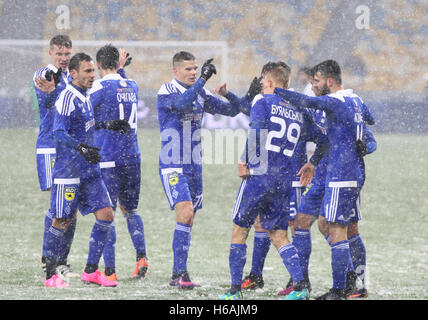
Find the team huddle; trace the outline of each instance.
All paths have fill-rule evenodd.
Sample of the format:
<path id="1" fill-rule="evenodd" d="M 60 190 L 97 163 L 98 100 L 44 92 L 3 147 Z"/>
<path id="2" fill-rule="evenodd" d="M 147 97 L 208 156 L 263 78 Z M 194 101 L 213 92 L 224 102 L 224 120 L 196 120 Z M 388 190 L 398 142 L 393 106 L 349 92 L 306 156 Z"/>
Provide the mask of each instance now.
<path id="1" fill-rule="evenodd" d="M 229 259 L 231 282 L 230 290 L 218 297 L 223 300 L 243 299 L 243 290 L 263 288 L 263 265 L 271 244 L 275 246 L 290 277 L 286 287 L 278 293 L 288 300 L 309 299 L 311 290 L 308 268 L 311 251 L 310 228 L 317 219 L 319 229 L 331 247 L 332 289 L 316 299 L 327 300 L 368 296 L 364 281 L 366 258 L 365 247 L 358 230 L 358 222 L 361 218 L 359 195 L 365 179 L 364 156 L 376 150 L 376 142 L 367 125 L 374 124 L 374 118 L 365 104 L 351 89 L 343 90 L 340 66 L 333 60 L 324 61 L 311 69 L 313 97 L 289 90 L 291 68 L 284 62 L 269 62 L 263 66 L 260 76 L 253 79 L 246 95 L 238 97 L 221 84 L 211 92 L 203 87 L 216 71 L 213 59 L 206 60 L 199 73 L 195 55 L 181 50 L 172 59 L 174 79 L 160 87 L 156 98 L 161 140 L 159 159 L 159 174 L 167 201 L 177 217 L 173 237 L 173 265 L 170 285 L 184 290 L 201 286 L 191 280 L 187 267 L 193 222 L 197 211 L 202 208 L 203 198 L 201 131 L 204 112 L 233 117 L 242 112 L 251 119 L 247 142 L 238 163 L 238 174 L 242 181 L 233 208 L 233 225 Z M 71 54 L 72 42 L 68 36 L 58 35 L 51 39 L 49 53 L 53 63 L 35 73 L 34 84 L 40 109 L 40 130 L 36 145 L 37 167 L 41 191 L 51 191 L 51 202 L 45 217 L 42 258 L 42 265 L 46 274 L 45 287 L 68 288 L 67 277 L 80 277 L 83 282 L 109 287 L 118 286 L 115 265 L 115 251 L 116 233 L 113 220 L 117 202 L 125 218 L 136 254 L 136 264 L 132 278 L 144 278 L 148 269 L 143 221 L 137 211 L 141 184 L 141 159 L 137 135 L 138 84 L 127 77 L 124 69 L 132 59 L 125 50 L 106 45 L 98 50 L 95 63 L 86 53 Z M 72 272 L 67 260 L 75 233 L 77 210 L 83 215 L 94 213 L 96 219 L 91 232 L 86 266 L 81 275 Z M 255 230 L 251 273 L 243 278 L 247 252 L 246 240 L 253 225 Z M 312 156 L 307 155 L 306 142 L 312 142 L 317 146 Z M 101 257 L 104 261 L 105 269 L 102 273 L 98 268 Z M 95 64 L 101 77 L 95 81 Z M 292 242 L 287 236 L 288 227 L 292 232 Z"/>

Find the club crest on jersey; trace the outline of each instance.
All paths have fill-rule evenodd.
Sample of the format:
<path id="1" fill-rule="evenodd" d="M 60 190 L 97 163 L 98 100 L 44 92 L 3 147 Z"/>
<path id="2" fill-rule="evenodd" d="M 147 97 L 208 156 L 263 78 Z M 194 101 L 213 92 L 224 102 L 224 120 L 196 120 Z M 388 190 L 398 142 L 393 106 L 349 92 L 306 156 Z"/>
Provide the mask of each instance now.
<path id="1" fill-rule="evenodd" d="M 54 167 L 55 163 L 55 158 L 52 158 L 51 164 L 52 168 Z"/>
<path id="2" fill-rule="evenodd" d="M 125 80 L 120 80 L 120 85 L 123 87 L 127 87 L 127 84 Z"/>
<path id="3" fill-rule="evenodd" d="M 73 187 L 65 187 L 64 193 L 64 197 L 66 201 L 73 201 L 75 197 L 75 193 L 76 189 Z"/>
<path id="4" fill-rule="evenodd" d="M 172 186 L 176 185 L 178 182 L 179 181 L 178 174 L 177 172 L 173 172 L 169 174 L 168 177 L 169 184 Z"/>

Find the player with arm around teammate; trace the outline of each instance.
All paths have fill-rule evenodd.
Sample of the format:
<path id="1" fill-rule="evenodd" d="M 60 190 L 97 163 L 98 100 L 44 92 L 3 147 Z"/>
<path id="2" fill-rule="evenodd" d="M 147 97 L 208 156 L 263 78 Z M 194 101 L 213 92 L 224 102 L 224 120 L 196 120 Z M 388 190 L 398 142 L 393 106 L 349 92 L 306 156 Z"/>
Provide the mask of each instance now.
<path id="1" fill-rule="evenodd" d="M 46 239 L 47 249 L 46 268 L 47 272 L 45 286 L 60 288 L 69 287 L 68 283 L 64 282 L 55 272 L 57 257 L 61 255 L 62 249 L 59 245 L 66 230 L 78 210 L 84 215 L 94 213 L 96 220 L 94 224 L 89 242 L 89 251 L 86 266 L 81 276 L 81 280 L 86 283 L 93 283 L 108 287 L 114 287 L 118 283 L 105 279 L 98 269 L 98 265 L 108 233 L 114 218 L 111 201 L 106 187 L 102 179 L 100 169 L 98 164 L 100 160 L 99 149 L 94 147 L 94 138 L 95 122 L 93 110 L 87 96 L 87 90 L 92 87 L 95 76 L 94 64 L 90 56 L 83 53 L 78 53 L 71 58 L 69 67 L 73 82 L 62 91 L 55 104 L 55 115 L 53 129 L 56 145 L 57 156 L 53 174 L 53 185 L 51 193 L 51 207 L 54 211 L 54 217 Z"/>
<path id="2" fill-rule="evenodd" d="M 286 268 L 295 282 L 295 290 L 285 299 L 309 299 L 309 293 L 304 283 L 299 261 L 298 253 L 287 237 L 288 219 L 288 206 L 291 193 L 291 183 L 294 176 L 291 164 L 291 158 L 301 134 L 305 134 L 304 121 L 302 114 L 281 98 L 273 93 L 274 87 L 288 88 L 290 73 L 283 65 L 272 65 L 272 69 L 265 71 L 262 78 L 263 94 L 258 96 L 254 99 L 250 117 L 251 127 L 247 141 L 247 146 L 238 165 L 238 175 L 243 179 L 235 203 L 233 211 L 233 227 L 229 258 L 229 263 L 231 278 L 231 288 L 219 298 L 223 300 L 231 300 L 242 299 L 241 285 L 243 271 L 246 259 L 246 242 L 249 231 L 255 220 L 259 215 L 261 226 L 269 232 L 270 239 L 278 251 Z M 260 157 L 256 156 L 259 149 Z"/>
<path id="3" fill-rule="evenodd" d="M 101 79 L 95 81 L 93 86 L 89 92 L 91 105 L 94 111 L 95 121 L 94 146 L 100 149 L 101 160 L 100 165 L 102 176 L 113 204 L 114 212 L 118 201 L 120 208 L 127 222 L 128 230 L 136 252 L 136 267 L 131 277 L 144 278 L 148 268 L 143 221 L 137 211 L 139 201 L 141 174 L 141 156 L 138 144 L 137 123 L 138 84 L 130 79 L 123 78 L 117 71 L 123 66 L 123 55 L 126 59 L 126 51 L 120 50 L 111 45 L 107 45 L 98 50 L 96 60 Z M 115 265 L 115 246 L 116 234 L 114 225 L 112 224 L 103 253 L 105 268 L 103 274 L 106 278 L 114 281 L 117 280 Z M 108 130 L 114 127 L 121 132 Z"/>
<path id="4" fill-rule="evenodd" d="M 227 99 L 231 102 L 226 102 L 213 96 L 204 86 L 206 82 L 216 71 L 211 59 L 205 62 L 201 69 L 201 77 L 197 77 L 198 66 L 194 55 L 188 52 L 182 51 L 175 54 L 173 58 L 173 70 L 175 77 L 171 82 L 163 84 L 159 90 L 157 99 L 158 117 L 161 135 L 161 151 L 159 157 L 159 172 L 162 184 L 171 209 L 176 212 L 176 224 L 173 239 L 173 270 L 170 285 L 185 289 L 192 289 L 198 285 L 191 281 L 187 269 L 187 261 L 190 245 L 191 231 L 195 214 L 202 206 L 203 191 L 202 186 L 201 139 L 201 127 L 202 117 L 205 112 L 230 116 L 236 116 L 239 112 L 239 98 L 229 92 Z"/>
<path id="5" fill-rule="evenodd" d="M 355 269 L 349 262 L 351 260 L 349 242 L 347 236 L 348 227 L 353 214 L 353 207 L 357 200 L 364 181 L 364 176 L 359 163 L 357 148 L 357 141 L 362 139 L 364 120 L 369 124 L 374 123 L 374 119 L 361 99 L 351 90 L 344 90 L 342 86 L 340 66 L 333 60 L 327 60 L 314 67 L 314 83 L 323 78 L 325 82 L 320 97 L 311 97 L 279 88 L 275 88 L 275 92 L 298 108 L 312 108 L 325 111 L 328 125 L 327 133 L 330 143 L 325 189 L 322 206 L 322 213 L 328 224 L 328 230 L 331 243 L 333 285 L 329 292 L 319 297 L 319 299 L 346 299 L 346 281 L 348 272 Z"/>

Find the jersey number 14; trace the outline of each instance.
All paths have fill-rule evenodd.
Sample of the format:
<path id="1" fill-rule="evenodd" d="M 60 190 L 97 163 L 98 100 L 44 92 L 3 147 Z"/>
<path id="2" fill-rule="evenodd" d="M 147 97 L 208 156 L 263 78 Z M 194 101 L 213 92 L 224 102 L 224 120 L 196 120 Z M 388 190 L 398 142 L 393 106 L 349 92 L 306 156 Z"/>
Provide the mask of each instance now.
<path id="1" fill-rule="evenodd" d="M 130 125 L 131 129 L 133 129 L 137 130 L 137 105 L 134 101 L 132 104 L 131 112 L 129 117 L 128 122 Z M 125 117 L 125 113 L 124 106 L 121 102 L 119 105 L 119 119 L 122 120 L 126 120 Z"/>

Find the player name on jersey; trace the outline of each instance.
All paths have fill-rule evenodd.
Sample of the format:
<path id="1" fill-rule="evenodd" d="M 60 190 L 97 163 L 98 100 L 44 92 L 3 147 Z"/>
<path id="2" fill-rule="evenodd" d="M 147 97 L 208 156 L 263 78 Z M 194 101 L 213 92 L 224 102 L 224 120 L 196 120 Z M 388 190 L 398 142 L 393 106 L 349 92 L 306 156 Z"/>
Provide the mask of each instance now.
<path id="1" fill-rule="evenodd" d="M 303 123 L 303 116 L 301 112 L 298 112 L 292 109 L 290 109 L 290 106 L 285 106 L 285 107 L 272 104 L 271 107 L 271 114 L 275 115 L 279 115 L 286 118 Z"/>

